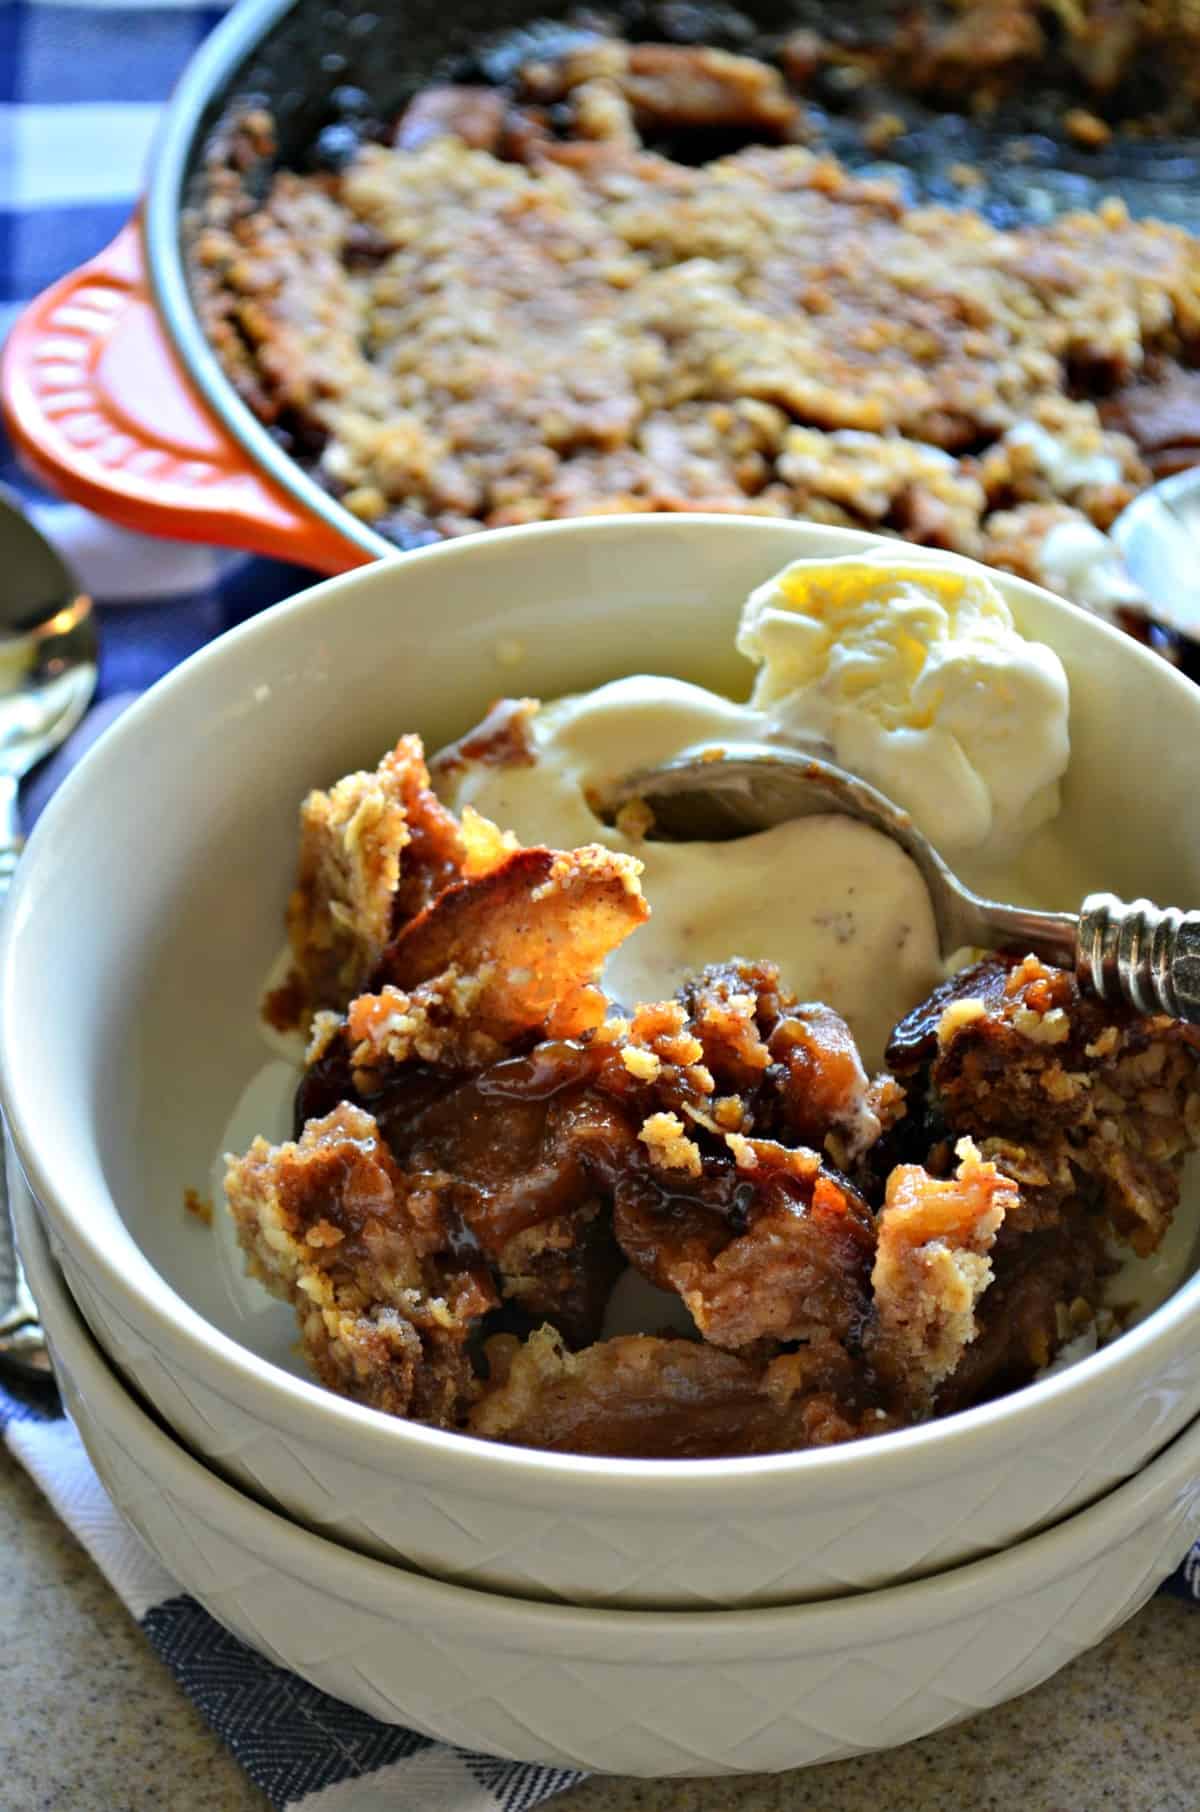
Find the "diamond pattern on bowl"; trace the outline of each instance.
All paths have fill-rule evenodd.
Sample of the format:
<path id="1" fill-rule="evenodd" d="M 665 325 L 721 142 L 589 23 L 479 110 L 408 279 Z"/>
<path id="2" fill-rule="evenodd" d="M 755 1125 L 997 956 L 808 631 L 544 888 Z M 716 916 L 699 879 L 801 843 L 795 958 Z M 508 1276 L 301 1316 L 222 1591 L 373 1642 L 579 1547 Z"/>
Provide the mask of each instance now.
<path id="1" fill-rule="evenodd" d="M 532 1501 L 513 1502 L 461 1488 L 449 1491 L 420 1476 L 419 1461 L 387 1476 L 322 1448 L 318 1436 L 302 1444 L 165 1360 L 59 1249 L 67 1281 L 96 1337 L 123 1373 L 188 1446 L 235 1486 L 343 1545 L 474 1588 L 586 1604 L 715 1608 L 816 1600 L 915 1578 L 995 1552 L 1013 1540 L 1015 1516 L 1028 1534 L 1091 1502 L 1130 1475 L 1185 1425 L 1198 1385 L 1194 1359 L 1165 1365 L 1141 1392 L 1106 1403 L 1102 1416 L 1062 1421 L 1051 1449 L 1024 1447 L 956 1474 L 912 1479 L 886 1496 L 820 1506 L 808 1500 L 783 1512 L 686 1515 L 561 1513 Z"/>
<path id="2" fill-rule="evenodd" d="M 90 1452 L 116 1502 L 171 1571 L 226 1627 L 280 1664 L 376 1717 L 500 1756 L 635 1774 L 677 1776 L 791 1768 L 909 1741 L 1032 1688 L 1102 1637 L 1140 1606 L 1200 1530 L 1200 1487 L 1189 1481 L 1146 1526 L 1047 1581 L 1022 1587 L 1019 1564 L 984 1570 L 978 1595 L 956 1595 L 951 1609 L 934 1593 L 922 1614 L 920 1590 L 907 1593 L 893 1633 L 850 1648 L 811 1636 L 812 1619 L 830 1614 L 795 1606 L 784 1643 L 774 1638 L 768 1655 L 747 1628 L 745 1653 L 706 1659 L 703 1643 L 658 1655 L 644 1639 L 618 1660 L 581 1655 L 573 1633 L 560 1654 L 548 1627 L 496 1630 L 491 1599 L 478 1594 L 478 1626 L 458 1608 L 442 1625 L 432 1621 L 427 1606 L 397 1607 L 395 1590 L 324 1583 L 318 1566 L 298 1572 L 293 1551 L 249 1526 L 235 1499 L 214 1491 L 200 1468 L 186 1496 L 155 1479 L 109 1428 L 99 1429 L 69 1374 L 63 1386 Z M 379 1577 L 402 1585 L 404 1574 L 379 1568 Z"/>

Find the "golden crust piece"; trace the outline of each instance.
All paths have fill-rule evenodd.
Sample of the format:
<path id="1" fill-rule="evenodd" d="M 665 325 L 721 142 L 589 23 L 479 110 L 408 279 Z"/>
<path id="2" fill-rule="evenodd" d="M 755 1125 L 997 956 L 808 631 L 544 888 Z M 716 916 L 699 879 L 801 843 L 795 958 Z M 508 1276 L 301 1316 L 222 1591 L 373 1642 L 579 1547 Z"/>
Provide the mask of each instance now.
<path id="1" fill-rule="evenodd" d="M 309 1121 L 299 1141 L 272 1147 L 259 1137 L 244 1158 L 228 1158 L 224 1189 L 252 1275 L 296 1307 L 304 1350 L 323 1384 L 387 1412 L 450 1425 L 474 1393 L 474 1379 L 464 1345 L 478 1318 L 498 1302 L 487 1274 L 477 1267 L 446 1265 L 436 1202 L 401 1174 L 370 1115 L 347 1103 L 325 1118 Z"/>
<path id="2" fill-rule="evenodd" d="M 301 809 L 301 835 L 297 882 L 288 907 L 288 931 L 301 1000 L 308 1008 L 343 1008 L 368 981 L 392 935 L 454 881 L 484 873 L 506 859 L 515 842 L 469 807 L 460 823 L 433 794 L 420 738 L 404 735 L 373 772 L 360 771 L 341 778 L 331 790 L 310 792 Z"/>
<path id="3" fill-rule="evenodd" d="M 615 1337 L 572 1355 L 549 1330 L 541 1330 L 522 1345 L 503 1335 L 486 1344 L 493 1377 L 469 1415 L 467 1431 L 489 1439 L 557 1451 L 632 1457 L 693 1458 L 777 1452 L 840 1441 L 888 1427 L 888 1420 L 868 1411 L 866 1427 L 843 1398 L 851 1379 L 845 1354 L 836 1345 L 784 1356 L 764 1366 L 698 1342 L 642 1336 Z"/>
<path id="4" fill-rule="evenodd" d="M 641 863 L 593 844 L 568 853 L 536 848 L 515 851 L 487 876 L 447 889 L 428 909 L 406 925 L 384 954 L 379 973 L 394 987 L 410 992 L 451 971 L 477 984 L 470 1008 L 473 1028 L 503 1045 L 535 1030 L 549 1037 L 574 1038 L 600 1024 L 608 1003 L 596 983 L 605 959 L 650 913 L 639 882 Z"/>
<path id="5" fill-rule="evenodd" d="M 370 1093 L 384 1070 L 414 1061 L 481 1068 L 502 1054 L 504 1046 L 473 1019 L 484 986 L 481 978 L 462 975 L 455 966 L 408 993 L 388 983 L 377 993 L 363 994 L 351 1003 L 343 1025 L 349 1042 L 354 1085 L 361 1092 Z M 343 1022 L 334 1020 L 330 1031 L 336 1031 Z"/>
<path id="6" fill-rule="evenodd" d="M 877 1247 L 871 1277 L 875 1319 L 868 1345 L 877 1368 L 912 1406 L 931 1399 L 935 1388 L 951 1374 L 976 1334 L 975 1308 L 993 1276 L 989 1256 L 1002 1221 L 1018 1200 L 1018 1188 L 964 1138 L 959 1145 L 956 1177 L 939 1181 L 917 1165 L 898 1165 L 888 1177 L 885 1202 L 877 1222 Z"/>

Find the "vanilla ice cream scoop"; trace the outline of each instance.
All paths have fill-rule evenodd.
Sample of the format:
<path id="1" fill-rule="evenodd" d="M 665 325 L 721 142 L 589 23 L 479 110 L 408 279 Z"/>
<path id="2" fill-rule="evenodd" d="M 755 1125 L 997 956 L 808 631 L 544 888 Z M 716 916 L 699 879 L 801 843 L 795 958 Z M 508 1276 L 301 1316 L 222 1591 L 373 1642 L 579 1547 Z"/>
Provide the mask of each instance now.
<path id="1" fill-rule="evenodd" d="M 1159 1013 L 1200 1024 L 1200 913 L 1158 907 L 1144 898 L 1127 903 L 1108 893 L 1089 893 L 1078 914 L 1049 912 L 1010 905 L 975 894 L 949 869 L 906 813 L 868 784 L 807 752 L 733 743 L 722 750 L 689 755 L 625 777 L 598 806 L 616 818 L 635 801 L 648 810 L 653 834 L 674 839 L 757 838 L 795 822 L 831 823 L 830 810 L 893 840 L 914 863 L 928 891 L 943 956 L 967 948 L 1018 949 L 1076 971 L 1081 985 L 1104 999 L 1123 1002 L 1143 1014 Z M 1028 1036 L 1056 1044 L 1069 1034 L 1061 1011 Z"/>
<path id="2" fill-rule="evenodd" d="M 983 573 L 943 555 L 885 550 L 868 558 L 795 562 L 752 595 L 744 608 L 738 646 L 761 668 L 753 696 L 741 704 L 677 679 L 642 673 L 524 712 L 520 760 L 465 759 L 459 745 L 432 763 L 436 786 L 451 807 L 473 806 L 523 841 L 570 847 L 598 839 L 639 854 L 652 919 L 611 958 L 604 979 L 614 997 L 628 1004 L 669 994 L 701 966 L 739 954 L 773 959 L 794 993 L 831 1004 L 848 1020 L 869 1063 L 879 1061 L 889 1029 L 941 976 L 934 910 L 920 871 L 903 849 L 877 830 L 837 814 L 784 822 L 730 845 L 644 840 L 635 821 L 604 827 L 596 804 L 627 773 L 746 742 L 825 753 L 902 805 L 949 859 L 969 851 L 1006 852 L 1057 809 L 1057 782 L 1067 763 L 1067 681 L 1055 654 L 1018 636 L 1004 601 Z"/>
<path id="3" fill-rule="evenodd" d="M 981 569 L 942 554 L 907 548 L 894 554 L 796 561 L 752 594 L 743 611 L 737 647 L 761 668 L 750 706 L 761 715 L 763 740 L 823 745 L 835 761 L 902 805 L 942 852 L 953 857 L 976 851 L 1003 857 L 1058 811 L 1060 779 L 1068 763 L 1068 684 L 1055 652 L 1018 634 L 1004 598 Z"/>
<path id="4" fill-rule="evenodd" d="M 652 917 L 608 959 L 603 979 L 611 996 L 627 1006 L 669 996 L 702 967 L 738 956 L 777 962 L 786 984 L 802 999 L 826 1001 L 847 1019 L 868 1065 L 879 1065 L 890 1029 L 942 976 L 931 901 L 918 869 L 894 841 L 842 815 L 797 820 L 740 840 L 737 846 L 659 843 L 602 823 L 592 808 L 628 769 L 658 766 L 685 750 L 735 744 L 760 733 L 760 713 L 678 680 L 641 674 L 545 705 L 524 722 L 525 758 L 511 763 L 463 759 L 457 749 L 432 761 L 438 793 L 456 810 L 470 804 L 526 842 L 546 841 L 562 847 L 598 840 L 639 857 Z"/>

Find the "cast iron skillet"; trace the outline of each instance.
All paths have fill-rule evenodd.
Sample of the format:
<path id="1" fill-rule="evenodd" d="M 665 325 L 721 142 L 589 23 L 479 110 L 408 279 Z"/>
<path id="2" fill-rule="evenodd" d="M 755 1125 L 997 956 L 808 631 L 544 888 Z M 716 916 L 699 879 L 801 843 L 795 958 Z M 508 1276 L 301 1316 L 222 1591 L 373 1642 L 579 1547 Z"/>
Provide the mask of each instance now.
<path id="1" fill-rule="evenodd" d="M 352 0 L 241 0 L 196 54 L 179 83 L 155 144 L 140 236 L 127 230 L 108 252 L 46 293 L 17 325 L 5 354 L 1 397 L 17 445 L 52 486 L 129 526 L 281 554 L 333 571 L 396 552 L 395 546 L 347 511 L 283 449 L 239 398 L 209 346 L 189 294 L 181 235 L 183 210 L 201 193 L 204 147 L 221 118 L 250 101 L 269 108 L 277 124 L 280 163 L 308 167 L 314 141 L 337 114 L 334 92 L 349 85 L 364 91 L 374 115 L 387 121 L 428 81 L 455 77 L 481 46 L 566 10 L 569 0 L 455 0 L 452 10 L 434 0 L 375 0 L 378 11 Z M 911 129 L 881 164 L 849 120 L 827 117 L 825 141 L 846 163 L 896 177 L 917 198 L 979 205 L 998 225 L 1042 220 L 1117 192 L 1136 214 L 1152 213 L 1200 232 L 1200 142 L 1116 141 L 1100 154 L 1076 151 L 1056 135 L 1054 98 L 1032 96 L 986 128 L 961 117 L 909 109 Z M 738 9 L 765 33 L 781 33 L 823 0 L 739 0 Z M 964 196 L 952 172 L 965 163 L 985 173 L 985 185 Z M 864 17 L 890 0 L 860 0 Z"/>

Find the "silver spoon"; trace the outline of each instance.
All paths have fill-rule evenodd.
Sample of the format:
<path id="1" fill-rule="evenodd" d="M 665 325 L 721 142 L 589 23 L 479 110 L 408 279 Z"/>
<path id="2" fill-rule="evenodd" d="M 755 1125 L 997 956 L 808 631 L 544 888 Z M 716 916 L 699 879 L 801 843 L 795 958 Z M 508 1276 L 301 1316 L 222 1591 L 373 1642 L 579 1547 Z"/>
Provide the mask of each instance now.
<path id="1" fill-rule="evenodd" d="M 1036 911 L 980 898 L 952 873 L 906 812 L 869 785 L 828 762 L 805 753 L 750 743 L 727 745 L 629 774 L 604 791 L 598 803 L 601 816 L 611 821 L 622 808 L 641 801 L 653 815 L 652 833 L 670 840 L 718 841 L 747 835 L 798 817 L 836 813 L 852 817 L 893 838 L 913 860 L 929 890 L 942 955 L 970 946 L 987 949 L 1015 947 L 1076 972 L 1082 985 L 1103 999 L 1124 1001 L 1139 1010 L 1200 1023 L 1200 912 L 1160 909 L 1144 899 L 1125 904 L 1107 892 L 1088 895 L 1077 915 Z"/>
<path id="2" fill-rule="evenodd" d="M 18 814 L 19 782 L 37 763 L 60 746 L 84 715 L 96 688 L 98 641 L 92 605 L 66 564 L 4 490 L 0 488 L 0 902 L 6 896 L 23 843 Z M 6 1176 L 0 1164 L 0 1364 L 30 1376 L 46 1376 L 49 1364 L 37 1310 L 26 1283 L 12 1233 Z"/>

